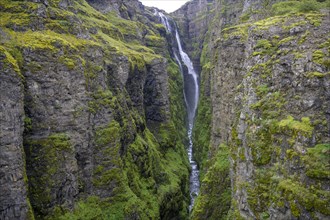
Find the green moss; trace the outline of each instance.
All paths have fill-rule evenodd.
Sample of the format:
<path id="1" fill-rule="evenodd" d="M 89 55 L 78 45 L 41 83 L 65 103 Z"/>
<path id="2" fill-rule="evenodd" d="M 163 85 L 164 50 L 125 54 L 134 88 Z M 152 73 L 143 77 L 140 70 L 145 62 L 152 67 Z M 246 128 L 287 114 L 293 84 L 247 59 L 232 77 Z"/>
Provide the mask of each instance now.
<path id="1" fill-rule="evenodd" d="M 31 21 L 31 15 L 30 15 L 23 13 L 16 13 L 0 12 L 1 19 L 0 22 L 0 26 L 12 27 L 15 26 L 27 26 Z"/>
<path id="2" fill-rule="evenodd" d="M 166 210 L 178 210 L 174 207 L 181 207 L 181 211 L 177 215 L 184 219 L 188 218 L 187 209 L 189 205 L 189 185 L 188 180 L 189 176 L 188 169 L 189 165 L 185 148 L 183 143 L 185 143 L 187 138 L 186 122 L 187 114 L 186 116 L 185 103 L 183 93 L 183 78 L 177 65 L 173 62 L 169 62 L 167 70 L 169 77 L 170 99 L 171 123 L 162 127 L 163 132 L 166 132 L 167 126 L 169 132 L 168 136 L 174 139 L 166 142 L 175 144 L 175 148 L 167 148 L 165 155 L 167 162 L 164 167 L 169 174 L 170 186 L 176 186 L 171 188 L 163 193 L 164 198 L 162 202 L 162 207 L 171 207 Z M 171 213 L 163 213 L 161 217 L 170 219 Z M 161 145 L 162 146 L 171 146 L 171 144 Z M 172 196 L 177 192 L 178 197 Z M 162 174 L 160 178 L 164 178 Z M 179 190 L 181 187 L 181 193 Z"/>
<path id="3" fill-rule="evenodd" d="M 113 121 L 106 127 L 102 128 L 98 128 L 95 133 L 95 141 L 96 145 L 95 148 L 101 153 L 100 158 L 95 158 L 98 162 L 98 166 L 95 167 L 93 181 L 94 186 L 102 188 L 107 186 L 111 184 L 120 184 L 118 183 L 121 179 L 122 172 L 121 170 L 122 162 L 119 156 L 120 146 L 120 127 L 117 121 Z"/>
<path id="4" fill-rule="evenodd" d="M 293 54 L 296 60 L 297 59 L 304 58 L 306 55 L 302 53 L 296 52 L 293 53 Z"/>
<path id="5" fill-rule="evenodd" d="M 182 141 L 183 143 L 186 139 L 187 130 L 186 127 L 186 118 L 187 118 L 185 106 L 185 102 L 183 92 L 183 77 L 179 70 L 179 68 L 172 60 L 168 65 L 167 70 L 169 77 L 170 101 L 171 119 L 174 124 L 175 129 L 174 132 L 178 135 L 179 139 L 180 140 L 184 140 Z M 166 129 L 163 129 L 164 132 L 166 132 Z M 173 132 L 173 129 L 169 130 Z M 181 141 L 177 141 L 178 144 Z"/>
<path id="6" fill-rule="evenodd" d="M 314 62 L 320 64 L 324 63 L 323 62 L 323 58 L 325 57 L 325 53 L 324 55 L 323 51 L 319 50 L 315 50 L 317 51 L 314 51 L 312 55 L 313 61 Z"/>
<path id="7" fill-rule="evenodd" d="M 299 154 L 295 151 L 291 149 L 290 149 L 286 151 L 287 158 L 291 160 L 295 157 L 299 156 Z"/>
<path id="8" fill-rule="evenodd" d="M 302 21 L 295 22 L 288 25 L 284 25 L 283 28 L 285 30 L 289 30 L 295 27 L 302 26 L 306 26 L 308 23 L 308 21 L 304 20 L 300 20 Z"/>
<path id="9" fill-rule="evenodd" d="M 165 43 L 164 38 L 160 37 L 161 36 L 151 35 L 147 35 L 145 36 L 146 46 L 155 47 L 159 47 L 161 48 L 165 46 Z"/>
<path id="10" fill-rule="evenodd" d="M 59 34 L 49 30 L 44 31 L 37 31 L 15 32 L 10 32 L 11 35 L 16 39 L 16 43 L 19 47 L 35 49 L 46 49 L 54 52 L 59 50 L 59 47 L 62 47 L 72 49 L 78 52 L 78 48 L 84 47 L 88 45 L 100 45 L 95 42 L 89 40 L 79 39 L 71 35 Z"/>
<path id="11" fill-rule="evenodd" d="M 230 163 L 229 160 L 229 150 L 228 146 L 221 145 L 216 156 L 212 158 L 210 164 L 212 164 L 205 175 L 201 183 L 201 187 L 200 194 L 197 198 L 193 211 L 191 215 L 191 219 L 225 219 L 230 207 L 231 196 L 229 172 Z M 221 206 L 218 205 L 221 204 Z"/>
<path id="12" fill-rule="evenodd" d="M 330 59 L 327 59 L 325 58 L 322 63 L 326 68 L 330 68 Z M 328 73 L 329 73 L 329 72 L 328 71 Z"/>
<path id="13" fill-rule="evenodd" d="M 32 206 L 31 205 L 30 200 L 31 199 L 27 198 L 27 205 L 28 209 L 27 216 L 27 220 L 35 220 L 35 219 Z"/>
<path id="14" fill-rule="evenodd" d="M 157 155 L 160 156 L 156 151 L 154 143 L 148 143 L 139 135 L 127 150 L 127 155 L 122 159 L 120 153 L 121 147 L 120 140 L 122 133 L 122 129 L 117 121 L 113 121 L 106 127 L 96 129 L 96 147 L 99 153 L 96 155 L 97 165 L 94 170 L 93 177 L 93 185 L 101 190 L 111 191 L 113 196 L 106 199 L 104 202 L 108 201 L 102 211 L 100 219 L 121 219 L 132 215 L 140 216 L 140 218 L 155 218 L 159 212 L 158 208 L 158 204 L 155 200 L 155 196 L 152 189 L 155 183 L 152 177 L 152 168 L 157 167 L 151 161 L 160 161 L 155 159 L 150 159 Z M 154 204 L 148 207 L 148 203 Z M 142 210 L 148 210 L 147 212 Z"/>
<path id="15" fill-rule="evenodd" d="M 157 31 L 160 27 L 151 23 L 147 25 L 140 22 L 121 18 L 114 13 L 103 14 L 94 9 L 85 1 L 73 1 L 67 9 L 59 8 L 60 0 L 50 1 L 46 10 L 46 18 L 38 17 L 38 23 L 45 29 L 32 31 L 30 27 L 36 17 L 32 16 L 42 4 L 23 1 L 11 1 L 5 0 L 0 3 L 1 18 L 0 26 L 7 36 L 3 39 L 6 56 L 6 63 L 9 56 L 8 66 L 18 69 L 22 67 L 32 72 L 38 72 L 44 68 L 45 63 L 33 61 L 25 64 L 20 52 L 25 51 L 51 56 L 69 69 L 83 70 L 86 82 L 86 88 L 89 92 L 88 110 L 95 115 L 103 111 L 111 112 L 118 121 L 112 120 L 107 126 L 93 127 L 94 136 L 91 134 L 91 143 L 94 147 L 93 158 L 92 184 L 96 194 L 106 191 L 109 196 L 105 198 L 93 197 L 77 202 L 73 213 L 66 209 L 64 205 L 51 203 L 55 194 L 52 190 L 61 184 L 57 179 L 62 179 L 63 169 L 59 164 L 64 164 L 63 158 L 74 155 L 69 136 L 61 133 L 37 140 L 31 139 L 25 141 L 26 149 L 28 153 L 28 163 L 41 168 L 29 167 L 32 173 L 29 177 L 31 200 L 33 207 L 36 211 L 36 218 L 70 219 L 92 218 L 99 219 L 170 219 L 176 217 L 187 220 L 189 199 L 189 165 L 182 140 L 186 138 L 184 99 L 183 98 L 182 77 L 175 62 L 169 62 L 170 107 L 171 115 L 169 122 L 152 131 L 160 135 L 158 136 L 151 133 L 146 127 L 145 121 L 131 104 L 129 99 L 117 91 L 95 86 L 95 80 L 105 67 L 102 61 L 98 62 L 84 58 L 93 56 L 95 51 L 110 60 L 115 56 L 126 56 L 131 65 L 130 73 L 146 71 L 146 66 L 155 59 L 164 59 L 153 50 L 143 45 L 162 48 L 166 43 Z M 83 107 L 77 107 L 73 117 L 80 117 Z M 80 180 L 78 189 L 84 192 L 84 183 Z M 123 6 L 120 10 L 124 13 L 128 10 Z M 80 39 L 81 34 L 89 40 Z M 26 127 L 30 126 L 26 118 Z M 25 30 L 19 32 L 15 29 Z"/>
<path id="16" fill-rule="evenodd" d="M 312 0 L 303 0 L 299 3 L 298 8 L 298 9 L 300 12 L 304 12 L 317 11 L 320 9 L 320 3 L 318 1 L 314 0 L 310 1 Z"/>
<path id="17" fill-rule="evenodd" d="M 0 4 L 2 10 L 0 11 L 13 12 L 19 12 L 23 11 L 30 12 L 33 10 L 35 10 L 38 8 L 38 4 L 33 2 L 23 2 L 19 1 L 3 0 Z"/>
<path id="18" fill-rule="evenodd" d="M 211 125 L 212 112 L 211 101 L 210 97 L 206 94 L 205 90 L 210 76 L 210 69 L 204 68 L 201 74 L 202 78 L 202 83 L 203 87 L 201 87 L 200 99 L 198 107 L 196 114 L 195 125 L 194 123 L 193 133 L 194 151 L 194 155 L 201 171 L 200 175 L 202 178 L 203 173 L 206 168 L 206 161 L 208 158 L 209 149 L 211 133 L 211 128 L 210 123 Z"/>
<path id="19" fill-rule="evenodd" d="M 321 62 L 319 60 L 323 59 L 324 55 L 323 51 L 319 50 L 317 50 L 313 52 L 313 61 L 319 63 Z"/>
<path id="20" fill-rule="evenodd" d="M 65 220 L 69 219 L 69 220 L 90 219 L 106 219 L 106 217 L 111 217 L 107 219 L 114 219 L 113 216 L 106 216 L 103 210 L 108 208 L 106 202 L 103 201 L 99 198 L 95 196 L 91 196 L 86 199 L 87 200 L 82 200 L 80 201 L 75 205 L 74 212 L 69 212 L 63 215 L 61 215 L 62 210 L 61 212 L 60 210 L 57 215 L 54 216 L 54 219 Z"/>
<path id="21" fill-rule="evenodd" d="M 291 14 L 299 12 L 305 13 L 312 12 L 317 12 L 322 8 L 323 8 L 327 7 L 326 3 L 321 3 L 315 0 L 305 0 L 299 1 L 292 0 L 288 1 L 285 1 L 276 3 L 272 6 L 272 10 L 275 15 L 280 15 Z"/>
<path id="22" fill-rule="evenodd" d="M 287 118 L 280 121 L 279 123 L 279 127 L 283 129 L 287 129 L 293 131 L 295 134 L 300 132 L 301 133 L 310 136 L 312 133 L 314 128 L 312 126 L 309 118 L 305 117 L 304 116 L 301 120 L 301 122 L 296 120 L 291 116 L 288 116 Z"/>
<path id="23" fill-rule="evenodd" d="M 118 41 L 112 38 L 105 34 L 101 33 L 99 33 L 99 39 L 104 41 L 114 50 L 118 53 L 127 56 L 131 64 L 132 68 L 133 68 L 137 67 L 140 71 L 144 69 L 146 63 L 150 63 L 153 59 L 160 58 L 160 56 L 155 54 L 154 51 L 147 47 L 136 44 L 126 44 L 120 41 Z"/>
<path id="24" fill-rule="evenodd" d="M 321 49 L 326 48 L 329 50 L 330 50 L 330 39 L 329 37 L 326 41 L 319 45 L 320 50 Z"/>
<path id="25" fill-rule="evenodd" d="M 289 42 L 294 40 L 296 38 L 292 36 L 289 37 L 285 38 L 279 41 L 278 44 L 279 45 L 285 44 Z"/>
<path id="26" fill-rule="evenodd" d="M 176 137 L 166 136 L 166 140 L 163 142 L 163 136 L 156 138 L 147 128 L 142 134 L 138 134 L 133 143 L 129 145 L 123 158 L 119 157 L 120 145 L 120 135 L 127 136 L 123 126 L 120 127 L 118 123 L 113 121 L 108 127 L 97 129 L 96 134 L 96 146 L 100 154 L 100 158 L 96 158 L 100 163 L 95 167 L 93 184 L 101 189 L 106 189 L 110 186 L 115 186 L 111 189 L 114 195 L 110 198 L 111 204 L 104 210 L 102 219 L 122 219 L 126 217 L 138 216 L 143 219 L 156 219 L 160 217 L 167 218 L 180 215 L 183 220 L 187 218 L 187 208 L 189 199 L 188 194 L 188 162 L 183 159 L 186 155 L 183 145 L 178 142 L 173 142 L 172 138 L 177 141 Z M 176 143 L 172 148 L 165 147 L 160 154 L 160 147 L 159 143 Z"/>
<path id="27" fill-rule="evenodd" d="M 259 39 L 255 47 L 257 49 L 259 48 L 268 49 L 272 47 L 272 45 L 268 40 L 264 39 L 260 40 Z"/>
<path id="28" fill-rule="evenodd" d="M 260 100 L 250 106 L 253 109 L 257 109 L 261 111 L 262 111 L 263 117 L 269 119 L 273 119 L 281 115 L 281 109 L 285 103 L 285 99 L 282 97 L 280 92 L 275 92 L 261 93 L 259 90 L 258 94 L 260 95 Z"/>
<path id="29" fill-rule="evenodd" d="M 285 17 L 281 16 L 275 16 L 270 18 L 269 18 L 255 22 L 254 25 L 256 25 L 258 31 L 259 30 L 268 30 L 270 27 L 282 24 L 285 20 Z"/>
<path id="30" fill-rule="evenodd" d="M 330 74 L 328 73 L 322 73 L 318 72 L 314 71 L 316 72 L 310 72 L 305 75 L 309 78 L 322 78 Z"/>
<path id="31" fill-rule="evenodd" d="M 243 13 L 240 17 L 240 22 L 243 23 L 247 22 L 250 18 L 253 13 L 252 11 L 250 11 Z"/>
<path id="32" fill-rule="evenodd" d="M 325 15 L 322 14 L 312 13 L 310 14 L 305 14 L 305 18 L 309 21 L 309 23 L 315 26 L 320 26 L 322 21 L 323 16 Z"/>
<path id="33" fill-rule="evenodd" d="M 269 55 L 274 53 L 274 52 L 277 47 L 270 42 L 269 40 L 265 39 L 260 39 L 262 40 L 258 40 L 256 45 L 254 49 L 258 51 L 254 51 L 252 55 L 254 56 L 261 55 L 269 54 Z"/>
<path id="34" fill-rule="evenodd" d="M 111 91 L 107 89 L 103 90 L 102 88 L 99 88 L 97 91 L 92 94 L 92 100 L 88 102 L 88 108 L 91 113 L 95 114 L 100 110 L 106 107 L 108 107 L 115 108 L 117 103 L 117 98 L 114 96 L 113 95 Z"/>
<path id="35" fill-rule="evenodd" d="M 250 24 L 246 23 L 244 24 L 240 24 L 235 26 L 227 27 L 229 28 L 224 28 L 222 31 L 223 36 L 222 40 L 227 40 L 231 38 L 238 37 L 243 41 L 247 40 L 248 34 L 248 30 L 250 26 Z"/>
<path id="36" fill-rule="evenodd" d="M 328 168 L 329 164 L 328 155 L 330 152 L 330 144 L 319 144 L 315 146 L 315 147 L 307 149 L 307 155 L 303 156 L 303 160 L 306 165 L 306 175 L 310 177 L 310 178 L 323 179 L 330 179 L 330 172 Z"/>
<path id="37" fill-rule="evenodd" d="M 257 95 L 260 96 L 266 95 L 270 90 L 267 85 L 261 85 L 257 87 L 256 92 Z"/>
<path id="38" fill-rule="evenodd" d="M 310 35 L 310 31 L 306 31 L 301 37 L 299 41 L 298 42 L 299 44 L 303 44 L 306 40 L 309 35 Z"/>
<path id="39" fill-rule="evenodd" d="M 298 10 L 297 7 L 297 1 L 285 1 L 277 3 L 272 6 L 273 13 L 276 15 L 283 15 L 289 13 L 296 12 Z"/>
<path id="40" fill-rule="evenodd" d="M 283 191 L 285 198 L 290 200 L 290 205 L 293 210 L 295 216 L 299 216 L 299 214 L 302 210 L 300 208 L 294 201 L 295 200 L 306 209 L 310 211 L 314 210 L 323 214 L 328 215 L 330 214 L 330 209 L 327 204 L 330 202 L 330 193 L 322 190 L 316 190 L 311 188 L 307 188 L 300 183 L 290 179 L 280 181 L 278 185 L 279 189 Z"/>
<path id="41" fill-rule="evenodd" d="M 60 62 L 62 62 L 66 65 L 69 70 L 70 70 L 74 69 L 75 65 L 74 61 L 72 59 L 64 57 L 65 58 L 60 58 Z"/>
<path id="42" fill-rule="evenodd" d="M 276 183 L 270 178 L 275 174 L 270 170 L 268 169 L 258 168 L 255 170 L 254 183 L 252 184 L 247 184 L 246 189 L 247 187 L 248 196 L 247 200 L 249 205 L 256 215 L 257 219 L 263 219 L 264 216 L 267 216 L 268 207 L 272 202 L 272 191 L 276 185 Z"/>
<path id="43" fill-rule="evenodd" d="M 13 68 L 16 73 L 22 78 L 24 78 L 22 74 L 21 73 L 20 68 L 19 68 L 17 60 L 2 46 L 0 46 L 0 53 L 5 55 L 4 64 L 6 66 L 10 68 Z"/>
<path id="44" fill-rule="evenodd" d="M 61 166 L 64 162 L 66 155 L 73 153 L 73 148 L 70 142 L 69 136 L 64 133 L 54 133 L 46 138 L 38 139 L 31 139 L 25 140 L 25 151 L 27 155 L 27 164 L 32 167 L 28 168 L 29 189 L 30 199 L 34 209 L 36 217 L 45 216 L 49 211 L 49 206 L 54 199 L 53 196 L 57 196 L 52 191 L 61 183 L 62 179 L 60 178 L 54 178 L 54 176 L 60 177 L 63 171 Z"/>
<path id="45" fill-rule="evenodd" d="M 290 208 L 293 216 L 298 217 L 300 216 L 300 211 L 297 205 L 294 201 L 290 201 Z"/>
<path id="46" fill-rule="evenodd" d="M 27 132 L 31 130 L 32 128 L 32 122 L 31 118 L 30 118 L 26 116 L 24 118 L 24 132 Z"/>

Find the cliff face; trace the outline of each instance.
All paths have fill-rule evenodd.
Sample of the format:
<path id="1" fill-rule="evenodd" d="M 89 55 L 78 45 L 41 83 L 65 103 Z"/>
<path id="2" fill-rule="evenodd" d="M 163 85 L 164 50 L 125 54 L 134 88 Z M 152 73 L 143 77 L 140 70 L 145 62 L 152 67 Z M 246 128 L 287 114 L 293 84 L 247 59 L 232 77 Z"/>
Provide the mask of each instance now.
<path id="1" fill-rule="evenodd" d="M 201 75 L 202 97 L 199 105 L 194 134 L 196 150 L 195 156 L 203 172 L 201 191 L 192 214 L 192 219 L 327 219 L 329 215 L 329 160 L 329 47 L 329 13 L 327 3 L 304 1 L 300 3 L 270 1 L 267 5 L 261 1 L 217 1 L 215 17 L 209 27 L 209 34 L 204 43 L 204 49 L 200 60 L 202 68 Z"/>
<path id="2" fill-rule="evenodd" d="M 26 176 L 23 146 L 23 134 L 24 106 L 23 102 L 24 96 L 24 89 L 22 81 L 22 77 L 19 72 L 17 65 L 12 56 L 1 47 L 0 63 L 1 71 L 0 91 L 1 103 L 0 110 L 1 114 L 0 121 L 0 134 L 1 142 L 0 165 L 1 169 L 0 176 L 1 180 L 0 184 L 1 190 L 0 198 L 1 204 L 5 204 L 8 209 L 5 209 L 1 205 L 1 209 L 4 214 L 1 214 L 1 220 L 5 216 L 16 216 L 26 219 L 30 210 L 29 203 L 27 199 Z"/>
<path id="3" fill-rule="evenodd" d="M 189 55 L 193 62 L 196 69 L 199 73 L 201 69 L 200 62 L 200 58 L 203 47 L 203 42 L 207 37 L 208 25 L 212 20 L 215 13 L 215 0 L 199 0 L 197 1 L 189 1 L 179 9 L 171 14 L 171 15 L 175 20 L 179 30 L 181 38 L 184 43 L 185 50 Z"/>
<path id="4" fill-rule="evenodd" d="M 120 1 L 109 4 L 104 1 L 13 1 L 7 0 L 0 3 L 0 22 L 1 42 L 0 52 L 1 80 L 1 133 L 0 172 L 1 176 L 0 219 L 40 219 L 49 218 L 62 219 L 86 217 L 90 218 L 121 219 L 171 218 L 176 215 L 186 219 L 189 199 L 188 192 L 188 163 L 182 141 L 185 137 L 185 114 L 182 90 L 182 79 L 177 66 L 172 60 L 163 58 L 169 55 L 164 35 L 164 27 L 156 23 L 157 19 L 149 9 L 145 8 L 137 1 Z"/>
<path id="5" fill-rule="evenodd" d="M 242 217 L 249 218 L 260 218 L 267 215 L 272 219 L 293 217 L 310 218 L 314 215 L 321 219 L 330 214 L 325 205 L 330 201 L 327 192 L 329 174 L 326 169 L 327 160 L 322 159 L 327 157 L 329 138 L 329 121 L 327 117 L 329 95 L 327 91 L 329 80 L 325 61 L 315 61 L 315 54 L 319 51 L 327 52 L 320 46 L 327 41 L 327 19 L 321 15 L 302 15 L 298 17 L 280 17 L 274 24 L 267 26 L 270 19 L 261 21 L 253 26 L 249 27 L 247 36 L 239 34 L 238 38 L 234 35 L 219 41 L 219 63 L 213 70 L 221 74 L 216 74 L 213 87 L 216 91 L 213 100 L 213 133 L 219 138 L 214 138 L 215 144 L 223 142 L 228 143 L 231 149 L 233 162 L 231 167 L 232 175 L 232 184 L 238 188 L 233 193 L 234 201 L 238 202 L 237 207 Z M 237 101 L 230 104 L 226 101 L 232 97 Z M 321 162 L 317 165 L 313 162 L 318 156 Z M 220 83 L 232 79 L 233 84 Z M 318 185 L 315 190 L 309 188 L 313 185 Z M 229 67 L 228 62 L 236 64 Z M 315 22 L 319 22 L 320 26 L 315 26 Z M 226 34 L 233 34 L 230 29 Z M 315 151 L 323 151 L 320 155 Z"/>
<path id="6" fill-rule="evenodd" d="M 0 219 L 187 219 L 189 200 L 189 165 L 183 144 L 186 140 L 186 118 L 181 75 L 178 67 L 170 57 L 169 44 L 175 44 L 151 10 L 135 0 L 111 1 L 96 0 L 22 1 L 3 0 L 0 4 L 0 124 Z M 191 215 L 191 219 L 328 219 L 330 215 L 329 172 L 330 131 L 329 16 L 329 1 L 194 0 L 189 2 L 171 15 L 177 22 L 184 45 L 200 73 L 201 93 L 193 134 L 194 144 L 194 155 L 201 171 L 202 186 Z"/>

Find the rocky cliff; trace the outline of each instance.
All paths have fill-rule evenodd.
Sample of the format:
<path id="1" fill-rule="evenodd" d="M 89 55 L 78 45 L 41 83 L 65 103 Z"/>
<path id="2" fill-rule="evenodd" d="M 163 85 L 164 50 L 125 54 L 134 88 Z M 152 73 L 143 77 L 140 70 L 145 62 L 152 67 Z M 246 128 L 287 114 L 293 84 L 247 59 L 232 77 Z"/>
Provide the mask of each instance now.
<path id="1" fill-rule="evenodd" d="M 189 166 L 183 143 L 185 139 L 185 115 L 182 80 L 178 67 L 170 58 L 164 28 L 150 10 L 137 1 L 73 1 L 69 0 L 51 1 L 16 1 L 6 0 L 0 2 L 0 42 L 1 121 L 0 140 L 1 144 L 0 159 L 0 219 L 169 219 L 175 217 L 186 218 L 188 214 L 189 196 Z"/>
<path id="2" fill-rule="evenodd" d="M 171 15 L 175 20 L 178 27 L 184 43 L 185 49 L 191 58 L 197 71 L 200 72 L 201 69 L 200 62 L 201 53 L 203 48 L 203 43 L 207 37 L 207 33 L 209 26 L 208 24 L 211 22 L 215 13 L 215 0 L 197 0 L 195 1 L 189 1 L 179 9 L 171 14 Z"/>
<path id="3" fill-rule="evenodd" d="M 200 61 L 202 67 L 201 74 L 201 97 L 194 130 L 195 156 L 202 170 L 202 188 L 192 214 L 192 219 L 328 219 L 330 214 L 328 205 L 330 201 L 329 188 L 330 175 L 329 170 L 329 132 L 330 128 L 329 113 L 329 8 L 329 1 L 228 1 L 215 1 L 215 12 L 213 20 L 208 27 L 208 33 L 204 41 Z M 186 45 L 193 43 L 186 37 Z"/>
<path id="4" fill-rule="evenodd" d="M 0 219 L 189 219 L 189 165 L 184 145 L 186 141 L 186 113 L 183 94 L 183 80 L 178 67 L 171 55 L 174 41 L 151 9 L 144 6 L 136 0 L 58 0 L 54 1 L 40 0 L 19 1 L 3 0 L 0 5 Z M 193 59 L 196 68 L 200 74 L 200 100 L 193 131 L 194 155 L 200 169 L 201 189 L 190 217 L 192 219 L 330 219 L 330 185 L 329 161 L 330 147 L 330 81 L 329 0 L 282 1 L 278 0 L 192 0 L 171 15 L 179 28 L 184 48 Z"/>

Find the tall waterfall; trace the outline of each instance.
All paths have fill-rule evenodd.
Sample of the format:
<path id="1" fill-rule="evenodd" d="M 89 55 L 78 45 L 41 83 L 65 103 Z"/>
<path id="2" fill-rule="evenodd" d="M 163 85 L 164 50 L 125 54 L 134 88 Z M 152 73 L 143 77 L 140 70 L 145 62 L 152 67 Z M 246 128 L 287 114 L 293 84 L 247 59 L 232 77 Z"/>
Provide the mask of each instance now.
<path id="1" fill-rule="evenodd" d="M 189 160 L 192 170 L 190 176 L 190 192 L 191 200 L 189 208 L 190 212 L 194 204 L 195 197 L 198 195 L 200 186 L 199 179 L 199 172 L 197 164 L 193 159 L 193 151 L 192 132 L 194 121 L 196 111 L 199 97 L 199 91 L 198 76 L 194 69 L 193 64 L 191 60 L 187 54 L 183 50 L 182 45 L 178 31 L 176 26 L 173 27 L 166 16 L 162 13 L 158 11 L 155 11 L 155 15 L 159 16 L 162 23 L 165 27 L 168 33 L 170 33 L 173 39 L 175 39 L 177 43 L 177 47 L 173 46 L 173 51 L 174 57 L 177 62 L 179 66 L 184 79 L 184 96 L 187 110 L 188 114 L 188 138 L 189 142 L 188 151 L 188 156 Z M 187 69 L 186 72 L 183 65 L 184 64 Z M 180 52 L 178 55 L 176 51 Z"/>

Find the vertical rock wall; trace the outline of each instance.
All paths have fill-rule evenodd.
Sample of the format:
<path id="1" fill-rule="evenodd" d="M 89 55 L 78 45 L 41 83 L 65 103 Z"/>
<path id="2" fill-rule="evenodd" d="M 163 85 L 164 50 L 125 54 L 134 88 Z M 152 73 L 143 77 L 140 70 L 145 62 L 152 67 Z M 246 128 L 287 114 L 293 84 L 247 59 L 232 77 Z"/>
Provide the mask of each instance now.
<path id="1" fill-rule="evenodd" d="M 216 1 L 215 6 L 215 16 L 208 28 L 208 33 L 201 56 L 201 100 L 199 106 L 194 134 L 196 150 L 195 156 L 204 172 L 201 191 L 192 214 L 193 219 L 209 218 L 214 219 L 228 218 L 233 219 L 327 219 L 330 211 L 325 204 L 329 203 L 329 173 L 327 169 L 330 163 L 327 159 L 329 151 L 329 95 L 327 87 L 329 83 L 328 34 L 328 10 L 325 3 L 315 2 L 307 2 L 294 4 L 278 1 Z M 306 9 L 306 4 L 313 4 L 314 9 Z M 194 41 L 185 38 L 187 46 Z M 231 202 L 228 193 L 231 188 Z M 226 208 L 218 209 L 219 205 Z"/>
<path id="2" fill-rule="evenodd" d="M 144 8 L 140 2 L 133 0 L 107 3 L 103 1 L 48 1 L 19 2 L 6 0 L 0 3 L 1 29 L 0 65 L 1 69 L 1 132 L 0 173 L 1 177 L 0 212 L 0 219 L 59 219 L 82 218 L 142 219 L 179 216 L 183 219 L 187 218 L 189 197 L 189 178 L 188 163 L 184 149 L 185 121 L 184 101 L 182 91 L 182 79 L 177 65 L 170 59 L 165 59 L 169 54 L 162 25 L 154 23 L 157 19 L 151 10 Z"/>
<path id="3" fill-rule="evenodd" d="M 215 8 L 215 0 L 199 0 L 197 1 L 191 1 L 187 3 L 179 9 L 171 14 L 171 15 L 175 20 L 178 26 L 179 30 L 185 49 L 191 58 L 194 64 L 196 71 L 200 73 L 201 69 L 200 58 L 203 47 L 204 40 L 206 40 L 209 23 L 211 22 L 216 11 Z"/>
<path id="4" fill-rule="evenodd" d="M 27 181 L 25 165 L 25 156 L 23 146 L 24 116 L 24 92 L 23 81 L 21 73 L 17 67 L 17 64 L 9 52 L 1 46 L 0 49 L 1 53 L 0 58 L 0 66 L 1 70 L 0 75 L 0 96 L 1 100 L 0 109 L 0 142 L 1 146 L 0 157 L 0 165 L 1 169 L 0 174 L 0 219 L 28 219 L 31 212 L 32 212 L 27 195 Z"/>

